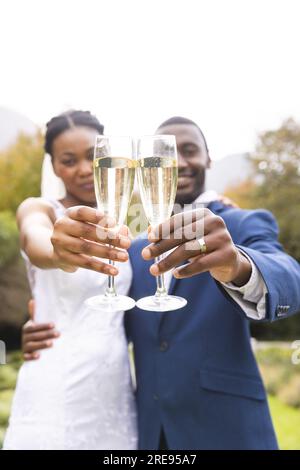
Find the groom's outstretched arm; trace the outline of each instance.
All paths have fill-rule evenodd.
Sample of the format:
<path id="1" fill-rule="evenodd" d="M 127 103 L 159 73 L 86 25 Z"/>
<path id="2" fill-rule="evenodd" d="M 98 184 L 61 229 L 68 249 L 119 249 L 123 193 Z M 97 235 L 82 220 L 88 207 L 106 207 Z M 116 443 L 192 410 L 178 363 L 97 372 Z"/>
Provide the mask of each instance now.
<path id="1" fill-rule="evenodd" d="M 266 210 L 261 209 L 253 211 L 243 211 L 243 217 L 241 217 L 239 230 L 240 234 L 239 240 L 237 245 L 252 261 L 259 271 L 264 281 L 267 291 L 265 300 L 266 306 L 266 311 L 265 320 L 269 321 L 273 321 L 288 317 L 296 313 L 300 312 L 300 264 L 292 257 L 285 253 L 283 248 L 278 240 L 279 231 L 277 223 L 272 213 Z"/>
<path id="2" fill-rule="evenodd" d="M 231 283 L 239 287 L 246 285 L 251 277 L 251 265 L 249 259 L 259 273 L 266 287 L 264 320 L 272 321 L 295 314 L 300 310 L 300 266 L 298 262 L 284 252 L 278 241 L 278 230 L 276 222 L 271 213 L 265 210 L 247 211 L 237 211 L 235 215 L 239 234 L 238 239 L 234 244 L 223 219 L 215 215 L 207 209 L 196 209 L 193 213 L 193 219 L 189 218 L 182 236 L 178 236 L 178 230 L 183 230 L 177 220 L 182 214 L 177 214 L 167 221 L 151 230 L 149 234 L 149 241 L 154 242 L 142 250 L 143 259 L 152 259 L 172 249 L 174 250 L 161 261 L 151 266 L 150 270 L 153 275 L 158 275 L 175 267 L 174 276 L 178 278 L 186 278 L 208 271 L 218 283 L 225 295 L 229 295 L 222 285 Z M 203 237 L 206 245 L 206 253 L 199 255 L 200 246 L 196 238 Z M 198 220 L 203 220 L 198 234 L 195 225 Z M 186 240 L 190 233 L 194 234 L 194 240 Z M 169 231 L 171 235 L 166 238 L 162 235 Z"/>
<path id="3" fill-rule="evenodd" d="M 158 226 L 151 229 L 148 235 L 149 241 L 154 242 L 143 249 L 142 255 L 145 260 L 150 260 L 162 254 L 172 250 L 164 259 L 152 265 L 150 269 L 151 274 L 156 276 L 174 268 L 173 275 L 177 278 L 187 278 L 208 270 L 215 280 L 226 283 L 231 282 L 238 286 L 242 286 L 247 283 L 250 278 L 252 270 L 250 262 L 235 245 L 223 219 L 205 207 L 185 213 L 178 213 Z M 206 252 L 201 254 L 198 238 L 204 239 Z"/>

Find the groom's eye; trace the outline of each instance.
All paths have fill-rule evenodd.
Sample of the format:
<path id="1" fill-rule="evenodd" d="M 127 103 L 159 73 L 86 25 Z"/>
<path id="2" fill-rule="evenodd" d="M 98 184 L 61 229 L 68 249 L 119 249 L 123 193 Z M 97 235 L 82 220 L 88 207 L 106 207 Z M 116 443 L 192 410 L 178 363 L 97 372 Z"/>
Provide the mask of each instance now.
<path id="1" fill-rule="evenodd" d="M 195 155 L 199 150 L 198 148 L 193 145 L 184 145 L 182 149 L 182 154 L 186 156 L 187 157 L 191 157 Z"/>

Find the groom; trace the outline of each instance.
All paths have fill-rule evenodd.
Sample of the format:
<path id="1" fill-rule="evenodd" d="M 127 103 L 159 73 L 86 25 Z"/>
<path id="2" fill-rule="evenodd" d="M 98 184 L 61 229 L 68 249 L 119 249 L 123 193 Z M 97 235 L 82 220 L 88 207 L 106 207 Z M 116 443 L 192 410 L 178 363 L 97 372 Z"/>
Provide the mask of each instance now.
<path id="1" fill-rule="evenodd" d="M 193 220 L 203 219 L 204 233 L 191 240 L 176 237 L 173 231 L 168 239 L 161 238 L 165 223 L 149 232 L 149 240 L 142 237 L 134 241 L 130 250 L 130 256 L 133 267 L 133 280 L 130 295 L 137 299 L 155 292 L 155 277 L 176 267 L 168 292 L 188 299 L 187 305 L 180 310 L 165 313 L 147 312 L 135 308 L 126 314 L 126 325 L 129 338 L 134 344 L 137 385 L 137 396 L 139 427 L 139 448 L 144 449 L 276 449 L 277 445 L 264 389 L 250 345 L 249 320 L 272 321 L 289 316 L 300 310 L 300 268 L 297 262 L 284 253 L 277 239 L 277 225 L 272 215 L 264 210 L 248 211 L 226 206 L 216 198 L 214 193 L 205 191 L 205 173 L 211 162 L 205 138 L 198 126 L 190 120 L 176 117 L 164 122 L 156 132 L 160 134 L 175 134 L 177 143 L 179 176 L 176 202 L 181 205 L 195 203 L 201 204 L 205 207 L 194 207 Z M 41 346 L 41 339 L 54 337 L 53 328 L 40 332 L 41 327 L 33 324 L 24 332 L 24 350 L 31 354 Z M 93 221 L 93 209 L 87 207 L 83 222 Z M 76 208 L 72 208 L 67 215 L 79 224 Z M 166 258 L 153 266 L 154 257 L 167 252 Z M 171 220 L 171 227 L 175 226 L 178 218 L 175 214 Z M 59 254 L 62 238 L 55 248 Z M 93 252 L 90 245 L 87 255 L 92 256 Z"/>

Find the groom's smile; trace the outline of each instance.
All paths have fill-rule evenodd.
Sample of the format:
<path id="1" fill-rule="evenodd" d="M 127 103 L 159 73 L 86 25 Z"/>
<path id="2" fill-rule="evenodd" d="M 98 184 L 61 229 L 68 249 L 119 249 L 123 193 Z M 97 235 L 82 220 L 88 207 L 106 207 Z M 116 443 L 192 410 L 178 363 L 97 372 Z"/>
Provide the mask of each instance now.
<path id="1" fill-rule="evenodd" d="M 175 202 L 181 205 L 190 204 L 205 190 L 205 175 L 206 169 L 210 167 L 210 159 L 203 136 L 198 128 L 192 124 L 170 124 L 159 128 L 156 133 L 163 134 L 175 135 L 177 144 L 178 164 L 178 181 L 176 198 Z"/>

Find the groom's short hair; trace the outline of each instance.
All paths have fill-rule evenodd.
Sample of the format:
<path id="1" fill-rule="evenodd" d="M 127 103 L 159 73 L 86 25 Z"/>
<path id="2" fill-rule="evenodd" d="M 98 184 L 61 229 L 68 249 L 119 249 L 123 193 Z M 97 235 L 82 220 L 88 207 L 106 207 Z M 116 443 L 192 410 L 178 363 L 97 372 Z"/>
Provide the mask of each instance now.
<path id="1" fill-rule="evenodd" d="M 166 120 L 159 125 L 156 132 L 161 128 L 171 125 L 183 125 L 181 124 L 188 125 L 192 125 L 196 127 L 200 133 L 203 139 L 207 152 L 208 152 L 208 148 L 206 139 L 201 129 L 198 125 L 198 124 L 193 121 L 190 119 L 183 117 L 179 116 L 175 116 Z"/>

